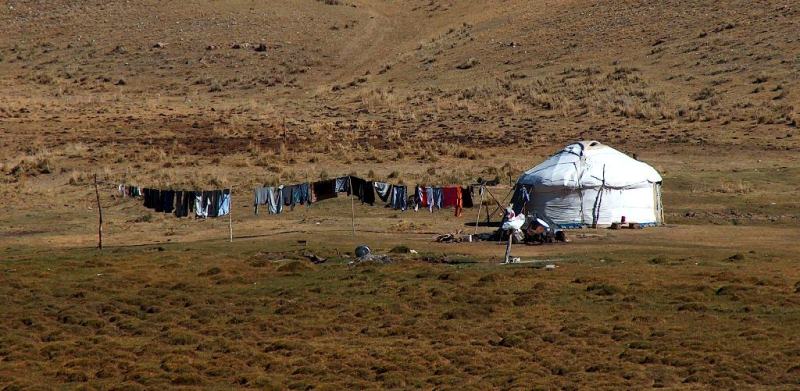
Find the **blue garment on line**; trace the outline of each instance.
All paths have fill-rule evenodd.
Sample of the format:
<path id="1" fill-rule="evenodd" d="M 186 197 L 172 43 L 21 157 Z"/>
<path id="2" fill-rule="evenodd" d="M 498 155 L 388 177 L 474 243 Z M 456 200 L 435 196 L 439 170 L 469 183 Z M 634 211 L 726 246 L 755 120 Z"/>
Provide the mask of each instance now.
<path id="1" fill-rule="evenodd" d="M 230 190 L 226 189 L 222 193 L 218 200 L 219 207 L 218 208 L 217 216 L 222 216 L 226 215 L 230 213 L 231 203 L 231 197 Z"/>
<path id="2" fill-rule="evenodd" d="M 391 190 L 391 206 L 395 209 L 399 209 L 405 211 L 407 207 L 407 186 L 393 186 Z"/>
<path id="3" fill-rule="evenodd" d="M 442 208 L 443 192 L 443 191 L 441 187 L 435 187 L 433 188 L 432 189 L 432 202 L 430 202 L 430 208 L 432 211 L 433 207 L 440 209 Z"/>

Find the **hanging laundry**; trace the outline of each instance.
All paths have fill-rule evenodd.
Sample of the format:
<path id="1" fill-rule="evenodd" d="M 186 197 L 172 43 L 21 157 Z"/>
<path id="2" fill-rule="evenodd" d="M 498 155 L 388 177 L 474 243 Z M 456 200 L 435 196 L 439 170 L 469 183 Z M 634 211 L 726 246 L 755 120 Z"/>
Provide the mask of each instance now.
<path id="1" fill-rule="evenodd" d="M 466 208 L 471 208 L 474 206 L 472 196 L 472 188 L 471 186 L 469 187 L 462 187 L 462 193 L 463 207 Z"/>
<path id="2" fill-rule="evenodd" d="M 155 207 L 153 200 L 152 193 L 152 189 L 146 188 L 144 189 L 143 190 L 144 196 L 144 200 L 143 204 L 145 208 L 152 209 Z"/>
<path id="3" fill-rule="evenodd" d="M 190 191 L 181 191 L 176 193 L 176 207 L 175 211 L 176 217 L 187 217 L 194 202 L 194 192 Z"/>
<path id="4" fill-rule="evenodd" d="M 511 202 L 513 211 L 517 214 L 522 213 L 523 208 L 527 205 L 530 200 L 530 194 L 527 187 L 522 185 L 518 185 L 516 189 L 512 198 Z"/>
<path id="5" fill-rule="evenodd" d="M 296 185 L 289 185 L 283 187 L 282 195 L 283 205 L 285 206 L 289 206 L 293 208 L 294 205 L 293 198 L 295 190 Z"/>
<path id="6" fill-rule="evenodd" d="M 448 186 L 442 188 L 442 207 L 446 208 L 453 207 L 457 206 L 458 195 L 456 194 L 460 191 L 460 187 Z"/>
<path id="7" fill-rule="evenodd" d="M 269 210 L 269 214 L 277 214 L 281 213 L 283 206 L 283 202 L 282 191 L 284 187 L 280 186 L 276 188 L 271 187 L 267 188 L 267 198 Z"/>
<path id="8" fill-rule="evenodd" d="M 302 205 L 302 194 L 301 185 L 295 185 L 293 186 L 292 187 L 292 209 L 297 205 Z"/>
<path id="9" fill-rule="evenodd" d="M 393 209 L 399 209 L 405 211 L 407 207 L 407 186 L 393 186 L 391 192 L 391 205 Z"/>
<path id="10" fill-rule="evenodd" d="M 161 190 L 162 209 L 163 213 L 172 213 L 174 210 L 175 191 L 169 190 Z"/>
<path id="11" fill-rule="evenodd" d="M 426 196 L 427 192 L 426 192 L 425 188 L 416 184 L 414 192 L 414 211 L 418 211 L 420 207 L 426 207 L 427 205 Z"/>
<path id="12" fill-rule="evenodd" d="M 393 186 L 391 184 L 383 182 L 374 182 L 374 187 L 377 194 L 380 199 L 384 202 L 390 202 L 389 200 Z"/>
<path id="13" fill-rule="evenodd" d="M 155 189 L 153 191 L 153 209 L 156 211 L 154 212 L 163 213 L 164 209 L 164 202 L 162 194 L 162 191 Z"/>
<path id="14" fill-rule="evenodd" d="M 220 215 L 219 213 L 222 208 L 222 204 L 224 200 L 222 190 L 211 190 L 211 204 L 208 208 L 208 217 L 219 217 Z"/>
<path id="15" fill-rule="evenodd" d="M 426 195 L 425 195 L 427 202 L 427 206 L 431 212 L 432 212 L 435 203 L 433 187 L 426 187 L 425 189 Z"/>
<path id="16" fill-rule="evenodd" d="M 443 193 L 442 188 L 438 187 L 432 187 L 429 194 L 431 197 L 429 203 L 429 209 L 432 211 L 434 207 L 440 210 L 443 206 Z"/>
<path id="17" fill-rule="evenodd" d="M 183 212 L 181 206 L 182 206 L 183 198 L 183 192 L 178 191 L 175 195 L 175 207 L 174 213 L 177 218 L 183 217 L 182 212 Z"/>
<path id="18" fill-rule="evenodd" d="M 258 216 L 258 209 L 260 205 L 266 205 L 268 202 L 268 187 L 259 187 L 254 190 L 254 214 Z"/>
<path id="19" fill-rule="evenodd" d="M 454 187 L 456 195 L 455 216 L 456 217 L 460 217 L 463 213 L 463 192 L 461 187 L 459 186 L 455 186 L 457 187 Z"/>
<path id="20" fill-rule="evenodd" d="M 299 199 L 298 204 L 303 205 L 301 204 L 311 205 L 311 187 L 309 183 L 303 183 L 298 185 L 299 193 Z"/>
<path id="21" fill-rule="evenodd" d="M 208 200 L 209 192 L 204 191 L 200 192 L 199 191 L 195 193 L 195 214 L 197 218 L 208 218 Z"/>
<path id="22" fill-rule="evenodd" d="M 374 185 L 373 183 L 357 177 L 352 176 L 350 177 L 351 185 L 350 193 L 363 202 L 370 205 L 373 205 L 375 201 L 375 196 Z"/>
<path id="23" fill-rule="evenodd" d="M 324 180 L 312 183 L 313 195 L 313 201 L 316 202 L 328 199 L 337 197 L 336 185 L 337 181 L 336 179 L 332 179 L 328 180 Z"/>
<path id="24" fill-rule="evenodd" d="M 218 206 L 216 216 L 224 216 L 229 214 L 231 206 L 231 194 L 229 189 L 225 189 L 218 192 Z"/>
<path id="25" fill-rule="evenodd" d="M 350 192 L 350 188 L 349 184 L 350 182 L 350 178 L 346 176 L 344 177 L 336 178 L 335 181 L 335 190 L 337 193 L 340 192 Z"/>

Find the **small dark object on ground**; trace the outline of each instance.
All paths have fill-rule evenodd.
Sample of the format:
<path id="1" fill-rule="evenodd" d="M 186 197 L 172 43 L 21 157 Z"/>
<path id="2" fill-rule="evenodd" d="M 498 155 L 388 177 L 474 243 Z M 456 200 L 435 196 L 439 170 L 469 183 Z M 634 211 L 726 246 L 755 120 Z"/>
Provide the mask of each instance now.
<path id="1" fill-rule="evenodd" d="M 438 235 L 435 239 L 436 242 L 445 243 L 458 243 L 462 241 L 462 240 L 457 234 L 449 233 L 451 234 L 446 234 Z"/>
<path id="2" fill-rule="evenodd" d="M 319 264 L 323 263 L 327 261 L 327 259 L 325 258 L 320 257 L 312 253 L 307 253 L 303 255 L 308 259 L 314 264 Z"/>
<path id="3" fill-rule="evenodd" d="M 364 245 L 359 245 L 355 250 L 355 254 L 357 258 L 361 258 L 371 254 L 371 250 L 368 246 Z"/>

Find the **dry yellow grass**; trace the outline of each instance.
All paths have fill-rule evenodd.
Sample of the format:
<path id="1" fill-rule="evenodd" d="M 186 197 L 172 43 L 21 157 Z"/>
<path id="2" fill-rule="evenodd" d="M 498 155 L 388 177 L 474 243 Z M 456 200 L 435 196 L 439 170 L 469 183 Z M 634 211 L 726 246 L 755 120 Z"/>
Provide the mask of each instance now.
<path id="1" fill-rule="evenodd" d="M 4 201 L 0 246 L 0 387 L 137 389 L 163 387 L 290 389 L 395 388 L 507 389 L 512 388 L 796 388 L 798 384 L 797 237 L 800 172 L 798 157 L 798 7 L 785 2 L 724 0 L 715 2 L 469 1 L 192 1 L 182 8 L 163 2 L 52 1 L 46 3 L 12 1 L 0 9 L 0 198 Z M 252 216 L 251 190 L 258 185 L 305 181 L 351 173 L 406 183 L 469 183 L 480 177 L 507 185 L 521 172 L 575 139 L 597 139 L 654 165 L 663 174 L 667 222 L 677 224 L 660 230 L 574 232 L 571 245 L 515 249 L 525 259 L 555 259 L 562 267 L 551 273 L 525 266 L 511 269 L 493 265 L 502 247 L 495 244 L 439 245 L 431 243 L 433 234 L 474 229 L 447 211 L 431 215 L 355 205 L 357 238 L 350 237 L 350 203 L 341 198 L 276 216 Z M 234 244 L 226 244 L 227 220 L 180 220 L 143 209 L 140 203 L 114 195 L 113 182 L 179 188 L 234 187 Z M 343 255 L 361 241 L 383 251 L 402 244 L 421 251 L 396 265 L 347 268 Z M 108 252 L 95 253 L 96 212 L 92 175 L 100 176 Z M 323 267 L 305 264 L 296 240 L 311 240 L 311 250 L 332 259 Z M 444 256 L 476 264 L 427 264 Z"/>

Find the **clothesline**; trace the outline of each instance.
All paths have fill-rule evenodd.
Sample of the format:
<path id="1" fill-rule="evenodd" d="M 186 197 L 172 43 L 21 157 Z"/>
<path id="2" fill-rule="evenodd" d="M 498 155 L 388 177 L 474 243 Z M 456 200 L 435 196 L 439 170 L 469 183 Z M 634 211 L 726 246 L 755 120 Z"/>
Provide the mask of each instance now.
<path id="1" fill-rule="evenodd" d="M 230 213 L 232 197 L 231 189 L 194 191 L 144 188 L 136 186 L 120 184 L 117 190 L 125 197 L 143 198 L 145 207 L 160 213 L 174 213 L 177 218 L 187 217 L 193 212 L 196 218 L 204 218 L 225 216 Z"/>
<path id="2" fill-rule="evenodd" d="M 377 193 L 378 198 L 394 209 L 404 211 L 408 209 L 410 204 L 416 212 L 420 207 L 427 208 L 432 212 L 434 208 L 438 209 L 454 207 L 456 216 L 461 216 L 464 207 L 472 207 L 472 186 L 464 187 L 459 185 L 441 186 L 415 186 L 413 194 L 409 197 L 407 185 L 376 181 L 368 181 L 356 176 L 349 175 L 310 183 L 306 182 L 297 184 L 260 187 L 254 190 L 254 213 L 258 215 L 260 205 L 267 205 L 269 214 L 277 214 L 282 213 L 285 206 L 291 209 L 298 205 L 307 205 L 327 199 L 337 197 L 339 193 L 345 193 L 358 199 L 363 203 L 371 205 L 375 204 Z"/>

